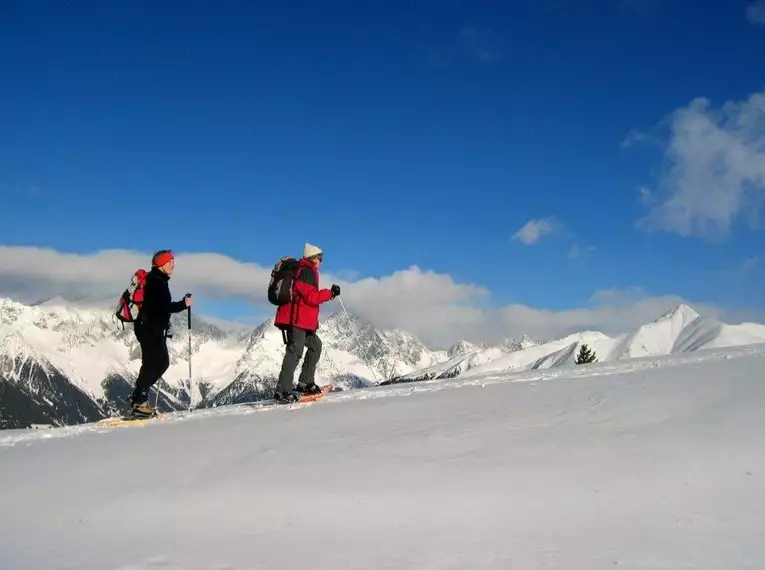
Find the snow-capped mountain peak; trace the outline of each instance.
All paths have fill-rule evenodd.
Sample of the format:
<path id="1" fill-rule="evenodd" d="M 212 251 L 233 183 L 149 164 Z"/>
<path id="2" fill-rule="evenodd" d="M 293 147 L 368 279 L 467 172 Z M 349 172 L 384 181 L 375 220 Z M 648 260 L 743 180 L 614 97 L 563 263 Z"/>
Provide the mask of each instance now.
<path id="1" fill-rule="evenodd" d="M 449 359 L 451 359 L 460 356 L 479 350 L 479 346 L 475 344 L 463 340 L 455 343 L 447 350 L 447 355 Z"/>
<path id="2" fill-rule="evenodd" d="M 510 351 L 514 351 L 521 350 L 535 346 L 539 344 L 539 343 L 527 335 L 523 335 L 519 337 L 511 337 L 504 340 L 501 345 L 504 348 Z"/>
<path id="3" fill-rule="evenodd" d="M 683 326 L 685 326 L 702 316 L 692 308 L 686 304 L 681 303 L 660 316 L 653 321 L 655 323 L 659 323 L 669 321 L 677 322 Z"/>

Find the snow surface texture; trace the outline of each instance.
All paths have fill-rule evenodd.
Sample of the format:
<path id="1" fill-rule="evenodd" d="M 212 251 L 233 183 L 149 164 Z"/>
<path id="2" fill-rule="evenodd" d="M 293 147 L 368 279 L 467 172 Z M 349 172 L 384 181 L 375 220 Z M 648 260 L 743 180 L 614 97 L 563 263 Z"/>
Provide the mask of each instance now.
<path id="1" fill-rule="evenodd" d="M 587 569 L 748 569 L 765 567 L 765 458 L 762 435 L 765 431 L 765 345 L 508 374 L 501 373 L 334 393 L 307 407 L 275 407 L 266 411 L 245 405 L 178 413 L 166 421 L 130 428 L 103 428 L 92 424 L 41 430 L 9 430 L 0 435 L 0 567 L 16 569 L 301 569 Z"/>

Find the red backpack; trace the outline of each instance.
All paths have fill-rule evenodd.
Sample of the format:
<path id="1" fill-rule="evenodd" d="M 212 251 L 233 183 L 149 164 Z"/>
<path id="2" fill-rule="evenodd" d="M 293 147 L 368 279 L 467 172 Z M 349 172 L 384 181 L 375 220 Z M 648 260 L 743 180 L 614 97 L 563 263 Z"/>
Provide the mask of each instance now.
<path id="1" fill-rule="evenodd" d="M 144 289 L 147 273 L 145 269 L 138 269 L 133 275 L 129 284 L 125 291 L 121 295 L 115 316 L 123 323 L 128 323 L 135 322 L 139 315 L 144 295 Z"/>

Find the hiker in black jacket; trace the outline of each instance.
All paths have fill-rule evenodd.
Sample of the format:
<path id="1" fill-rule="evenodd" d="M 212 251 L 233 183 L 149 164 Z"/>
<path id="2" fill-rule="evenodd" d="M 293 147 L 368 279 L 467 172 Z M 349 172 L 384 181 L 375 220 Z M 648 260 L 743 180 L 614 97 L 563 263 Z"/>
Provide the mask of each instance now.
<path id="1" fill-rule="evenodd" d="M 155 412 L 148 402 L 148 394 L 150 387 L 154 385 L 169 367 L 169 358 L 166 338 L 170 325 L 170 315 L 184 310 L 192 304 L 191 294 L 186 295 L 182 300 L 173 302 L 168 283 L 175 264 L 173 252 L 163 249 L 153 256 L 151 269 L 146 276 L 143 299 L 138 319 L 134 324 L 134 330 L 142 350 L 142 364 L 130 402 L 136 414 L 150 415 Z"/>

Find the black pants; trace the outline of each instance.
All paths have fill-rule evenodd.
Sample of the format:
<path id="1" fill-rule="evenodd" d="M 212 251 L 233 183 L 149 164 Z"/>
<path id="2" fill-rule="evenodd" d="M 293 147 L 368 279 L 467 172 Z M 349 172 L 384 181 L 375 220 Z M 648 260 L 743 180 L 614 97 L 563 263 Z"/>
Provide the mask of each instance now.
<path id="1" fill-rule="evenodd" d="M 135 328 L 136 336 L 140 344 L 142 353 L 142 363 L 136 383 L 132 398 L 135 403 L 147 402 L 149 390 L 169 368 L 169 357 L 166 337 L 164 331 L 160 331 L 137 324 Z"/>
<path id="2" fill-rule="evenodd" d="M 298 381 L 299 384 L 309 386 L 315 383 L 315 370 L 321 355 L 322 343 L 318 335 L 314 332 L 306 331 L 296 327 L 289 327 L 286 331 L 287 342 L 286 349 L 275 393 L 287 393 L 293 391 L 293 379 L 295 370 L 304 350 L 307 349 Z"/>

